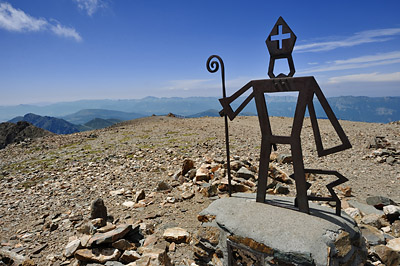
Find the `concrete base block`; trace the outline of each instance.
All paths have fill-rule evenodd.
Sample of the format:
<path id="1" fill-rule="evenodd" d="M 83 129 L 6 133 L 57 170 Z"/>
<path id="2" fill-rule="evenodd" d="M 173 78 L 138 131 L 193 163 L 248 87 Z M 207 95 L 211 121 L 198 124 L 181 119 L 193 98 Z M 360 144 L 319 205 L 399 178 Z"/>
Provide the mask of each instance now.
<path id="1" fill-rule="evenodd" d="M 245 193 L 237 193 L 231 197 L 216 200 L 199 214 L 214 218 L 206 225 L 212 225 L 220 228 L 220 236 L 219 247 L 223 253 L 223 262 L 225 266 L 240 265 L 364 265 L 367 257 L 367 250 L 360 231 L 355 222 L 343 212 L 341 217 L 335 215 L 335 210 L 315 204 L 310 203 L 310 215 L 306 214 L 293 209 L 294 198 L 268 195 L 268 204 L 259 203 L 255 202 L 255 194 Z"/>

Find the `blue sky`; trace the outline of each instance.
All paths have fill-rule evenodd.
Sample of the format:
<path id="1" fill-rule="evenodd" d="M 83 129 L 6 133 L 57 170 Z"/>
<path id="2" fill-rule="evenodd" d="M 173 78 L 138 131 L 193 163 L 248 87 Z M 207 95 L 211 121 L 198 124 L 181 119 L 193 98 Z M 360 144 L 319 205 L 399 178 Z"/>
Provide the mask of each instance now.
<path id="1" fill-rule="evenodd" d="M 219 54 L 225 62 L 228 95 L 232 93 L 250 80 L 267 78 L 269 56 L 265 41 L 279 16 L 283 17 L 298 37 L 293 55 L 297 76 L 314 75 L 327 96 L 355 95 L 374 96 L 400 96 L 400 0 L 371 1 L 302 1 L 232 0 L 228 1 L 206 0 L 197 1 L 167 0 L 0 0 L 0 105 L 71 101 L 81 99 L 126 99 L 150 96 L 166 97 L 221 96 L 220 74 L 209 74 L 204 65 L 210 55 Z M 277 66 L 287 70 L 282 59 Z"/>

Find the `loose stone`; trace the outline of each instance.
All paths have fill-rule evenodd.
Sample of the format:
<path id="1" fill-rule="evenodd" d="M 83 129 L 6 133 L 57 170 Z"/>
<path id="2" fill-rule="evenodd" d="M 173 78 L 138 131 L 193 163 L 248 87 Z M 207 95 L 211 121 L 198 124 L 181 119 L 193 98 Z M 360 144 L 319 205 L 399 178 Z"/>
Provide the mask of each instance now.
<path id="1" fill-rule="evenodd" d="M 140 254 L 135 251 L 131 250 L 125 250 L 121 256 L 119 260 L 124 263 L 128 263 L 133 262 L 140 258 L 141 257 Z"/>
<path id="2" fill-rule="evenodd" d="M 99 199 L 94 200 L 91 205 L 91 213 L 90 218 L 93 219 L 98 218 L 102 218 L 104 221 L 104 226 L 107 219 L 107 209 L 105 205 L 104 206 L 104 202 L 102 199 L 98 198 Z"/>
<path id="3" fill-rule="evenodd" d="M 137 192 L 136 193 L 134 199 L 135 203 L 137 203 L 141 200 L 145 199 L 145 191 L 142 189 Z"/>
<path id="4" fill-rule="evenodd" d="M 400 257 L 398 253 L 392 249 L 384 245 L 377 245 L 379 246 L 375 246 L 372 248 L 372 252 L 374 252 L 385 265 L 399 265 L 400 263 Z"/>
<path id="5" fill-rule="evenodd" d="M 172 187 L 167 183 L 163 181 L 160 181 L 157 185 L 157 186 L 156 190 L 159 191 L 167 191 L 172 189 Z"/>
<path id="6" fill-rule="evenodd" d="M 79 238 L 68 243 L 65 248 L 64 252 L 64 256 L 68 258 L 69 257 L 73 256 L 76 251 L 81 247 L 81 241 Z"/>
<path id="7" fill-rule="evenodd" d="M 396 251 L 396 252 L 400 252 L 400 238 L 395 238 L 390 240 L 389 240 L 387 244 L 387 248 L 388 247 Z"/>
<path id="8" fill-rule="evenodd" d="M 92 249 L 81 249 L 76 251 L 74 257 L 75 255 L 75 258 L 81 261 L 88 262 L 104 263 L 108 261 L 114 261 L 118 260 L 121 255 L 121 253 L 118 249 L 112 248 L 96 248 Z"/>
<path id="9" fill-rule="evenodd" d="M 123 237 L 132 229 L 132 225 L 120 225 L 115 229 L 105 233 L 96 233 L 89 241 L 89 245 L 95 244 L 98 245 L 105 243 L 112 243 L 119 239 Z"/>
<path id="10" fill-rule="evenodd" d="M 236 172 L 237 177 L 242 177 L 240 178 L 248 179 L 253 178 L 254 180 L 255 174 L 251 171 L 249 170 L 245 167 L 241 167 L 237 172 L 237 174 Z"/>
<path id="11" fill-rule="evenodd" d="M 165 230 L 163 235 L 164 239 L 170 242 L 177 242 L 175 243 L 187 242 L 189 239 L 189 234 L 185 229 L 177 227 L 172 227 L 174 228 L 169 228 Z"/>

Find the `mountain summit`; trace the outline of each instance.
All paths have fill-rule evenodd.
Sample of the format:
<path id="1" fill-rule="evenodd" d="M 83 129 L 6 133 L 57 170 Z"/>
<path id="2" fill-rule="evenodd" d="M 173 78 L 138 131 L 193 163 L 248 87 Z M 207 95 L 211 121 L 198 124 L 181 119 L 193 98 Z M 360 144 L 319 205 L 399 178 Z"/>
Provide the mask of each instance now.
<path id="1" fill-rule="evenodd" d="M 51 132 L 42 129 L 34 126 L 26 121 L 20 121 L 15 124 L 7 122 L 0 124 L 0 149 L 4 148 L 9 144 L 22 141 L 28 138 L 32 139 L 49 135 L 51 135 Z"/>
<path id="2" fill-rule="evenodd" d="M 25 121 L 30 123 L 36 126 L 37 127 L 44 129 L 57 134 L 67 134 L 76 133 L 80 131 L 77 126 L 62 119 L 46 116 L 42 116 L 31 113 L 29 113 L 23 116 L 16 117 L 8 122 L 15 123 L 16 123 L 20 121 Z"/>

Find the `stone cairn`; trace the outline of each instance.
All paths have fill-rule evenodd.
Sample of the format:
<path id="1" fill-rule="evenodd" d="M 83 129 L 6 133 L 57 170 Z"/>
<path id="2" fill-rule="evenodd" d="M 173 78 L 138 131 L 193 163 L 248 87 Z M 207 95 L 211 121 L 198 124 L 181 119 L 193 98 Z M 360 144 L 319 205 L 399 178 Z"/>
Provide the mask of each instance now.
<path id="1" fill-rule="evenodd" d="M 396 147 L 392 146 L 390 142 L 383 136 L 376 136 L 376 137 L 370 140 L 366 148 L 371 149 L 372 149 L 372 153 L 368 155 L 363 158 L 364 159 L 368 159 L 373 158 L 376 162 L 381 163 L 386 163 L 391 165 L 400 164 L 400 150 L 396 149 Z"/>

